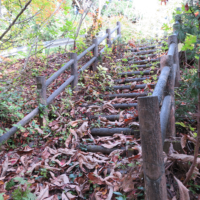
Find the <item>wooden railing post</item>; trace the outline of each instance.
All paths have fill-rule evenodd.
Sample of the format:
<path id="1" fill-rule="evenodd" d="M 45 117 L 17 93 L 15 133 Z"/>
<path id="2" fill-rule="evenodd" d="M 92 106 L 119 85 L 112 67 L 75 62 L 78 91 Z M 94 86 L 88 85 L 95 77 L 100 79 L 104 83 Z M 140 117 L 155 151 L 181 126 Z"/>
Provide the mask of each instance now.
<path id="1" fill-rule="evenodd" d="M 46 122 L 48 115 L 47 110 L 47 106 L 46 89 L 46 85 L 45 76 L 38 76 L 37 78 L 36 76 L 37 88 L 38 99 L 39 107 L 39 120 L 40 126 L 46 126 Z"/>
<path id="2" fill-rule="evenodd" d="M 140 132 L 142 148 L 143 168 L 145 182 L 146 200 L 166 200 L 167 198 L 166 183 L 164 163 L 163 154 L 163 149 L 161 133 L 160 118 L 159 109 L 158 96 L 150 96 L 148 97 L 138 97 L 138 104 L 140 127 Z"/>
<path id="3" fill-rule="evenodd" d="M 74 75 L 74 79 L 71 84 L 71 87 L 73 91 L 77 91 L 78 89 L 77 85 L 78 83 L 78 71 L 77 66 L 78 68 L 77 54 L 75 53 L 71 53 L 70 56 L 70 58 L 74 60 L 74 62 L 71 66 L 71 75 Z"/>
<path id="4" fill-rule="evenodd" d="M 93 40 L 93 44 L 95 44 L 95 46 L 93 50 L 93 56 L 97 58 L 96 59 L 93 64 L 93 71 L 96 71 L 97 70 L 98 56 L 98 39 L 96 38 L 94 39 Z"/>
<path id="5" fill-rule="evenodd" d="M 117 25 L 118 26 L 119 26 L 117 30 L 117 35 L 120 35 L 121 37 L 121 24 L 118 20 Z"/>
<path id="6" fill-rule="evenodd" d="M 110 29 L 106 29 L 106 33 L 108 34 L 107 40 L 107 44 L 110 49 L 111 46 L 111 33 L 110 35 L 111 30 Z"/>
<path id="7" fill-rule="evenodd" d="M 165 92 L 165 96 L 168 95 L 172 96 L 171 97 L 171 100 L 170 115 L 167 126 L 166 137 L 166 139 L 175 136 L 175 107 L 174 90 L 174 71 L 176 67 L 176 64 L 174 64 L 173 59 L 174 61 L 173 56 L 169 55 L 165 55 L 167 56 L 162 56 L 160 61 L 161 65 L 161 70 L 163 66 L 168 66 L 170 67 L 170 71 L 166 87 Z"/>
<path id="8" fill-rule="evenodd" d="M 174 54 L 174 62 L 176 65 L 176 76 L 174 77 L 175 79 L 175 87 L 179 87 L 180 83 L 179 84 L 180 78 L 180 70 L 179 59 L 178 44 L 178 39 L 177 35 L 171 35 L 170 37 L 169 35 L 168 41 L 168 45 L 172 44 L 170 43 L 174 43 L 176 44 L 176 48 Z"/>

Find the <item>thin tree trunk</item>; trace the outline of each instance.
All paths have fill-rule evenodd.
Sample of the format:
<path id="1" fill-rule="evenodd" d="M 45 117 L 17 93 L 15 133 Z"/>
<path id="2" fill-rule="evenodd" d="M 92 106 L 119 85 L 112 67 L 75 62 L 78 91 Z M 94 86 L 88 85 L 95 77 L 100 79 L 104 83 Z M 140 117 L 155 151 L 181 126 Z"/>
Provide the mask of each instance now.
<path id="1" fill-rule="evenodd" d="M 194 160 L 190 168 L 186 177 L 186 178 L 183 183 L 184 183 L 185 186 L 190 179 L 192 175 L 197 163 L 197 159 L 199 151 L 200 137 L 200 92 L 199 90 L 198 99 L 198 106 L 197 121 L 198 125 L 197 123 L 197 137 L 196 142 L 197 140 L 194 153 Z M 200 59 L 199 57 L 198 66 L 198 77 L 200 80 Z"/>

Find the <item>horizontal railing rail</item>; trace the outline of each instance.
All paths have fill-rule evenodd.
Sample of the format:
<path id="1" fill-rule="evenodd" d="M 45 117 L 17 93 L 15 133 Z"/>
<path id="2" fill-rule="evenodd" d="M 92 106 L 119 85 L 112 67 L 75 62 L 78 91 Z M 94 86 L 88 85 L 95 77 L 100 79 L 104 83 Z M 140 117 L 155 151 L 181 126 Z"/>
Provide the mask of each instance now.
<path id="1" fill-rule="evenodd" d="M 44 80 L 43 82 L 37 82 L 37 88 L 39 96 L 39 104 L 41 104 L 45 105 L 42 111 L 39 107 L 36 108 L 17 123 L 17 126 L 13 126 L 11 129 L 1 136 L 0 137 L 0 144 L 5 141 L 9 138 L 20 129 L 18 128 L 24 126 L 29 122 L 38 114 L 40 119 L 41 117 L 42 119 L 41 114 L 47 112 L 47 110 L 46 106 L 48 106 L 55 98 L 57 96 L 69 85 L 71 84 L 72 90 L 76 91 L 77 87 L 78 79 L 80 72 L 82 72 L 90 66 L 93 65 L 93 71 L 96 71 L 97 68 L 96 68 L 98 60 L 98 56 L 104 51 L 101 50 L 98 54 L 98 45 L 105 39 L 107 39 L 107 44 L 109 48 L 115 39 L 116 40 L 119 37 L 121 37 L 121 27 L 120 22 L 117 22 L 117 26 L 112 30 L 108 29 L 105 31 L 107 32 L 103 37 L 98 40 L 97 38 L 93 40 L 93 44 L 84 51 L 79 55 L 75 53 L 71 53 L 71 59 L 61 68 L 56 72 L 48 79 L 45 82 L 45 77 L 39 77 L 38 81 L 40 78 Z M 60 75 L 66 70 L 70 67 L 71 65 L 71 76 L 57 89 L 46 99 L 46 88 Z M 89 51 L 93 51 L 93 58 L 90 59 L 81 69 L 77 70 L 78 64 L 77 66 L 78 60 L 79 60 L 89 52 Z M 115 32 L 117 29 L 117 37 L 115 37 L 112 42 L 111 40 L 111 34 Z M 39 125 L 43 126 L 44 124 L 43 120 L 41 119 L 39 120 L 42 123 Z M 105 50 L 105 46 L 103 49 Z"/>

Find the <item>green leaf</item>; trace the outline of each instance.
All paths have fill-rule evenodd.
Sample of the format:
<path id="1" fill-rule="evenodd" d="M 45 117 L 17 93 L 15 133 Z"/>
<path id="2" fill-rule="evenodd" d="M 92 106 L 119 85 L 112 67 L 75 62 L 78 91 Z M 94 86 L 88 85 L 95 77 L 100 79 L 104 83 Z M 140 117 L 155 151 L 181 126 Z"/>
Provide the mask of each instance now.
<path id="1" fill-rule="evenodd" d="M 19 182 L 19 183 L 23 185 L 27 183 L 28 182 L 21 177 L 16 177 L 13 179 Z"/>
<path id="2" fill-rule="evenodd" d="M 185 128 L 188 127 L 182 122 L 177 122 L 174 124 L 179 125 Z"/>
<path id="3" fill-rule="evenodd" d="M 0 200 L 4 200 L 3 195 L 6 193 L 0 193 Z"/>
<path id="4" fill-rule="evenodd" d="M 118 195 L 122 196 L 123 194 L 119 192 L 112 192 L 116 195 Z"/>

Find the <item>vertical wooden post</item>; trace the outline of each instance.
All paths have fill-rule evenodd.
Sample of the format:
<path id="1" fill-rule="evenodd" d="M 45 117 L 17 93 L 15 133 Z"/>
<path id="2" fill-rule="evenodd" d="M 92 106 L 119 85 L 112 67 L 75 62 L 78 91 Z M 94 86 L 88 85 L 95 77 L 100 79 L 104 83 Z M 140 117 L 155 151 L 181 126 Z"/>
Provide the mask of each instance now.
<path id="1" fill-rule="evenodd" d="M 138 97 L 138 103 L 140 127 L 140 132 L 142 148 L 143 167 L 145 182 L 146 200 L 166 200 L 167 198 L 166 183 L 164 163 L 163 154 L 163 149 L 161 133 L 160 118 L 159 109 L 158 96 L 150 96 L 148 97 Z"/>
<path id="2" fill-rule="evenodd" d="M 121 24 L 118 20 L 117 25 L 118 26 L 119 26 L 117 30 L 117 35 L 120 35 L 121 37 Z"/>
<path id="3" fill-rule="evenodd" d="M 176 132 L 175 129 L 175 108 L 174 91 L 174 73 L 175 75 L 174 71 L 176 67 L 176 64 L 173 64 L 173 57 L 169 55 L 166 55 L 161 57 L 161 68 L 165 66 L 169 66 L 171 70 L 170 71 L 169 77 L 167 83 L 165 91 L 165 96 L 168 95 L 172 96 L 171 97 L 171 105 L 170 116 L 168 122 L 166 134 L 166 138 L 173 137 L 174 137 Z"/>
<path id="4" fill-rule="evenodd" d="M 119 26 L 117 30 L 117 34 L 120 38 L 121 36 L 121 24 L 118 20 L 117 25 L 118 26 Z M 118 40 L 117 52 L 122 49 L 121 48 L 120 40 Z"/>
<path id="5" fill-rule="evenodd" d="M 45 76 L 38 76 L 37 78 L 36 76 L 37 88 L 38 97 L 39 109 L 39 120 L 40 126 L 46 126 L 46 122 L 48 115 L 47 110 L 47 106 L 46 89 L 46 85 Z"/>
<path id="6" fill-rule="evenodd" d="M 98 56 L 98 39 L 96 38 L 94 39 L 93 40 L 93 44 L 95 44 L 95 46 L 93 50 L 93 54 L 95 58 L 96 56 L 96 59 L 93 64 L 93 72 L 97 70 Z"/>
<path id="7" fill-rule="evenodd" d="M 77 85 L 78 83 L 78 73 L 77 66 L 78 68 L 77 54 L 75 53 L 71 53 L 70 56 L 70 58 L 74 60 L 74 62 L 71 66 L 71 75 L 74 75 L 74 79 L 71 84 L 71 87 L 73 91 L 77 91 L 78 89 Z"/>
<path id="8" fill-rule="evenodd" d="M 180 72 L 179 59 L 178 44 L 178 40 L 177 35 L 171 35 L 170 37 L 169 35 L 168 41 L 168 45 L 172 44 L 170 43 L 174 43 L 176 44 L 176 48 L 174 54 L 174 61 L 176 65 L 176 76 L 174 77 L 175 79 L 175 87 L 179 87 L 180 83 L 179 85 L 180 77 Z"/>
<path id="9" fill-rule="evenodd" d="M 110 29 L 106 29 L 106 33 L 108 34 L 107 40 L 107 44 L 110 49 L 111 46 L 111 33 L 110 35 L 111 30 Z"/>

